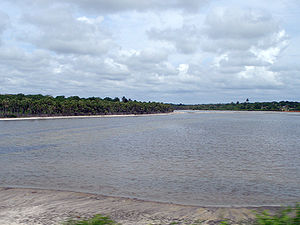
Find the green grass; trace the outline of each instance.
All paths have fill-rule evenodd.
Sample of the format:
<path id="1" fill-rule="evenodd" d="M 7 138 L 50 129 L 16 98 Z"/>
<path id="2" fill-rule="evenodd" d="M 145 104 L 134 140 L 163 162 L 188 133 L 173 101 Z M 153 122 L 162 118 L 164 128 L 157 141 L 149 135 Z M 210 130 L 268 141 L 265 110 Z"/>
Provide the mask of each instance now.
<path id="1" fill-rule="evenodd" d="M 83 220 L 71 220 L 63 224 L 64 225 L 121 225 L 112 220 L 108 217 L 100 215 L 95 215 L 94 217 L 89 219 Z"/>

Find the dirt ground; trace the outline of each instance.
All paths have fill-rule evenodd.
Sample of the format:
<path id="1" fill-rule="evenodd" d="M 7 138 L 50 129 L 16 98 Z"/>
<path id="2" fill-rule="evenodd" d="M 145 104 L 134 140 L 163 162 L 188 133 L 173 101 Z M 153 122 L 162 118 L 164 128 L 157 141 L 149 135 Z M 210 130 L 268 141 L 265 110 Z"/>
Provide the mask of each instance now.
<path id="1" fill-rule="evenodd" d="M 228 220 L 234 224 L 237 224 L 242 221 L 247 225 L 254 217 L 253 210 L 260 211 L 268 208 L 224 207 L 202 207 L 163 203 L 116 197 L 109 197 L 100 195 L 72 192 L 34 189 L 14 188 L 0 188 L 0 225 L 41 225 L 63 224 L 61 223 L 71 218 L 82 219 L 96 214 L 109 215 L 110 217 L 123 225 L 127 225 L 172 224 L 219 224 L 219 221 Z M 279 208 L 274 207 L 270 207 L 269 210 L 274 211 Z"/>

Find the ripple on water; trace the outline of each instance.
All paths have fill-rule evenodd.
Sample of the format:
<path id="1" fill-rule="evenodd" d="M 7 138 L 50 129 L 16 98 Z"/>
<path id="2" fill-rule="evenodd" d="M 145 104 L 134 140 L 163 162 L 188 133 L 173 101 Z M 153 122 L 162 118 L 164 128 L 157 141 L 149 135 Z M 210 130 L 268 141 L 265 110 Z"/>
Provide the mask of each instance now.
<path id="1" fill-rule="evenodd" d="M 187 204 L 202 205 L 267 205 L 290 204 L 300 200 L 300 154 L 299 150 L 300 130 L 300 121 L 296 114 L 251 112 L 199 113 L 192 112 L 178 115 L 139 117 L 46 120 L 28 121 L 0 121 L 0 186 L 9 186 L 35 187 L 79 191 Z"/>

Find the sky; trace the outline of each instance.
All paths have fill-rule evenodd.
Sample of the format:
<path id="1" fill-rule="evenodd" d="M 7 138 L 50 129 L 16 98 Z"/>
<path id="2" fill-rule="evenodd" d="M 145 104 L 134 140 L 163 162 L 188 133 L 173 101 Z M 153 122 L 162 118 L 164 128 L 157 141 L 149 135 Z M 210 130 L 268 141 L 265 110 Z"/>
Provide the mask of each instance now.
<path id="1" fill-rule="evenodd" d="M 269 101 L 300 101 L 300 0 L 129 0 L 0 0 L 0 94 L 40 94 L 56 96 L 61 95 L 87 97 L 93 96 L 102 97 L 126 97 L 142 101 L 152 101 L 189 104 L 206 103 L 243 102 L 248 98 L 250 102 Z"/>

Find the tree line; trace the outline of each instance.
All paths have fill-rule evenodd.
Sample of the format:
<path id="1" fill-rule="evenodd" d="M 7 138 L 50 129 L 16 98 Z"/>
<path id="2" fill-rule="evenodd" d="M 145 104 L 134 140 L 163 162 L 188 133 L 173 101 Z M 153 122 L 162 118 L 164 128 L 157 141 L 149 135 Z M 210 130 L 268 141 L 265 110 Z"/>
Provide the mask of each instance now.
<path id="1" fill-rule="evenodd" d="M 36 95 L 12 94 L 0 94 L 0 117 L 18 117 L 41 116 L 66 116 L 89 115 L 101 115 L 124 114 L 141 114 L 162 113 L 173 112 L 173 107 L 169 104 L 153 102 L 144 102 L 128 99 L 125 97 L 121 98 L 123 99 L 106 97 L 102 99 L 98 97 L 81 98 L 77 96 L 73 96 L 69 97 L 61 96 L 54 97 L 49 95 L 44 96 L 40 94 Z"/>
<path id="2" fill-rule="evenodd" d="M 234 103 L 218 104 L 207 104 L 185 105 L 183 104 L 173 105 L 174 110 L 221 110 L 250 111 L 300 111 L 300 102 L 283 101 L 277 102 L 276 101 L 270 102 L 260 102 L 250 103 L 248 99 L 246 101 L 242 103 L 238 102 Z"/>

